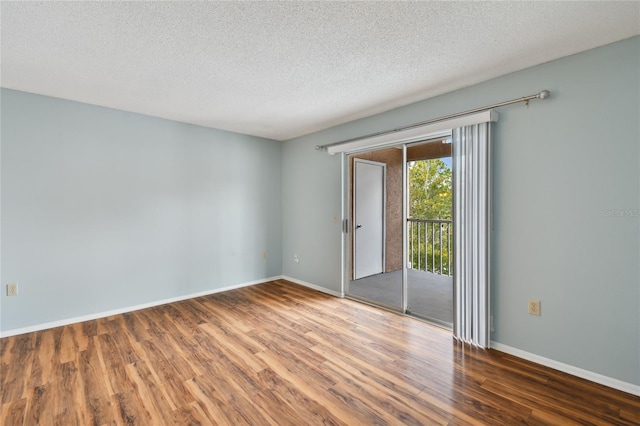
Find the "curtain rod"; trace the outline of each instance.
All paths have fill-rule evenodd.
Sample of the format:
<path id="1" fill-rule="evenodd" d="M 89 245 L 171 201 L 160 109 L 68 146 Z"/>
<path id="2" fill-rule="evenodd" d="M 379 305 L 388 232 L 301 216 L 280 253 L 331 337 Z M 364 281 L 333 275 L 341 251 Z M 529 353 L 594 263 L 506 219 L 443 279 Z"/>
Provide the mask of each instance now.
<path id="1" fill-rule="evenodd" d="M 338 145 L 362 139 L 389 134 L 417 127 L 442 121 L 467 115 L 488 110 L 499 107 L 521 102 L 525 102 L 527 106 L 531 99 L 545 99 L 550 96 L 550 92 L 548 90 L 544 90 L 536 94 L 510 100 L 483 107 L 447 115 L 432 119 L 393 129 L 369 134 L 328 144 L 315 146 L 315 150 L 325 150 L 329 147 Z"/>

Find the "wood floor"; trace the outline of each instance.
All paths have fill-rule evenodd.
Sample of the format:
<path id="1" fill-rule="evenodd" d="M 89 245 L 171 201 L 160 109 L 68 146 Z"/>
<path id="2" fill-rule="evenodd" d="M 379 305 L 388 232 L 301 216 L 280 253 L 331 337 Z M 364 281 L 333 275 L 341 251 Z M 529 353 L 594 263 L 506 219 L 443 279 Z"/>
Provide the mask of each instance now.
<path id="1" fill-rule="evenodd" d="M 1 339 L 2 425 L 214 425 L 301 425 L 508 424 L 595 424 L 640 425 L 640 399 L 495 351 L 476 350 L 456 343 L 448 332 L 424 323 L 349 300 L 331 297 L 284 281 L 270 283 L 54 329 Z"/>

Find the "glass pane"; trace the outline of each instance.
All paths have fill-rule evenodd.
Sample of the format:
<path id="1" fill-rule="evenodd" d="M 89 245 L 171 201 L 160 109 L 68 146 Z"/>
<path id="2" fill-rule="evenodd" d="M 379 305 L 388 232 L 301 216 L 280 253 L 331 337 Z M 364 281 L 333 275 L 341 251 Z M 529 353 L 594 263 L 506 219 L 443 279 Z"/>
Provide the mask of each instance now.
<path id="1" fill-rule="evenodd" d="M 453 231 L 451 219 L 452 211 L 452 178 L 450 141 L 444 140 L 407 148 L 408 211 L 407 230 L 407 283 L 408 301 L 407 312 L 447 327 L 452 327 L 453 319 L 453 286 L 452 267 Z"/>
<path id="2" fill-rule="evenodd" d="M 348 157 L 350 172 L 349 197 L 350 203 L 350 221 L 351 227 L 349 235 L 351 245 L 348 295 L 397 310 L 402 310 L 402 269 L 403 265 L 402 220 L 402 201 L 403 193 L 402 180 L 403 162 L 401 149 L 389 148 L 353 154 Z"/>

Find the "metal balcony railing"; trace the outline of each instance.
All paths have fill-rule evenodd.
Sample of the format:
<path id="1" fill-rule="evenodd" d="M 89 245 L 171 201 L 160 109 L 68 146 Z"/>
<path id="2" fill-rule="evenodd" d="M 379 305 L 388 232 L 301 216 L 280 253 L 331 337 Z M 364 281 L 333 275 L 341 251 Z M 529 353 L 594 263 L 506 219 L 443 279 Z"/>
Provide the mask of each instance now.
<path id="1" fill-rule="evenodd" d="M 408 262 L 409 268 L 448 276 L 452 276 L 453 255 L 452 251 L 453 239 L 453 233 L 452 222 L 449 220 L 437 220 L 410 218 L 407 220 L 408 230 L 409 257 Z"/>

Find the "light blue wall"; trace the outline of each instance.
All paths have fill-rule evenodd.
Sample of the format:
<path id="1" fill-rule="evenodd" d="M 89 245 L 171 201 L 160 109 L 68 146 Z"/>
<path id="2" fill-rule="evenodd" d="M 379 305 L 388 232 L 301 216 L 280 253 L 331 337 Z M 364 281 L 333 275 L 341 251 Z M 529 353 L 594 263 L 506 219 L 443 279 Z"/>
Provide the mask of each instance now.
<path id="1" fill-rule="evenodd" d="M 249 282 L 281 274 L 281 142 L 226 132 L 68 101 L 3 89 L 1 93 L 2 142 L 1 219 L 2 268 L 1 329 L 8 330 L 112 310 Z M 19 297 L 6 297 L 3 285 L 11 282 L 19 283 Z"/>
<path id="2" fill-rule="evenodd" d="M 283 153 L 283 274 L 336 291 L 340 291 L 340 225 L 331 219 L 341 208 L 340 158 L 315 151 L 314 146 L 403 125 L 550 89 L 553 98 L 532 102 L 528 108 L 521 104 L 500 109 L 494 144 L 494 226 L 492 254 L 492 312 L 495 318 L 493 340 L 512 347 L 640 386 L 640 220 L 639 216 L 612 217 L 608 210 L 627 209 L 637 212 L 640 207 L 640 38 L 637 37 L 508 75 L 445 95 L 286 142 Z M 541 318 L 527 315 L 527 298 L 542 299 Z M 293 263 L 293 253 L 299 253 L 301 263 Z"/>

